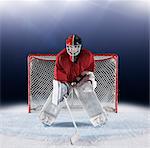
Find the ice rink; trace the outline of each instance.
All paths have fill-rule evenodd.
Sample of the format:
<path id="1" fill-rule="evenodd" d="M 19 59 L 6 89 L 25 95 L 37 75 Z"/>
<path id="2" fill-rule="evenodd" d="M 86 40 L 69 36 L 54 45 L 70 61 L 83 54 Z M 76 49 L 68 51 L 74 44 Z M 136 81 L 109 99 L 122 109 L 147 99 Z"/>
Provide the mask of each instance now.
<path id="1" fill-rule="evenodd" d="M 73 145 L 70 144 L 69 140 L 70 136 L 74 133 L 74 129 L 68 112 L 67 110 L 62 110 L 59 115 L 54 125 L 50 127 L 46 127 L 41 124 L 38 118 L 38 113 L 27 113 L 27 105 L 23 104 L 24 105 L 18 105 L 14 106 L 4 107 L 0 109 L 0 118 L 1 116 L 0 125 L 0 148 L 61 148 L 70 148 L 68 147 L 75 148 L 87 147 L 96 148 L 146 148 L 150 147 L 150 137 L 149 133 L 150 125 L 150 117 L 148 108 L 138 106 L 129 104 L 119 104 L 119 113 L 108 113 L 108 121 L 103 127 L 95 128 L 92 126 L 86 114 L 83 110 L 73 110 L 73 114 L 78 126 L 79 130 L 81 136 L 78 142 Z"/>

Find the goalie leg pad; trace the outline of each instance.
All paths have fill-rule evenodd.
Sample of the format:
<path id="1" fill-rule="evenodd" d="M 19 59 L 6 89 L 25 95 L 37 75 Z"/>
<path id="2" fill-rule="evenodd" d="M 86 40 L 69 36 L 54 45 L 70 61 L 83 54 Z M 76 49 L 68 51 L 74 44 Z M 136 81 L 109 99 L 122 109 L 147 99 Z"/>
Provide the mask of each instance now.
<path id="1" fill-rule="evenodd" d="M 88 81 L 86 82 L 82 85 L 79 87 L 74 88 L 75 92 L 77 96 L 80 100 L 82 104 L 90 119 L 92 119 L 92 118 L 105 113 L 105 112 L 102 106 L 101 105 L 99 100 L 94 90 L 93 89 L 92 84 Z M 92 121 L 94 120 L 91 120 L 91 121 L 94 126 L 95 126 L 95 123 L 94 125 Z"/>
<path id="2" fill-rule="evenodd" d="M 60 102 L 59 105 L 56 105 L 52 103 L 52 99 L 53 91 L 48 98 L 41 111 L 40 110 L 39 118 L 43 124 L 49 125 L 50 126 L 55 120 L 57 116 L 61 109 L 65 104 L 64 102 Z"/>
<path id="3" fill-rule="evenodd" d="M 52 102 L 53 104 L 58 105 L 59 103 L 60 102 L 61 102 L 64 95 L 67 94 L 68 90 L 68 88 L 66 84 L 59 82 L 61 81 L 53 80 L 53 87 Z"/>

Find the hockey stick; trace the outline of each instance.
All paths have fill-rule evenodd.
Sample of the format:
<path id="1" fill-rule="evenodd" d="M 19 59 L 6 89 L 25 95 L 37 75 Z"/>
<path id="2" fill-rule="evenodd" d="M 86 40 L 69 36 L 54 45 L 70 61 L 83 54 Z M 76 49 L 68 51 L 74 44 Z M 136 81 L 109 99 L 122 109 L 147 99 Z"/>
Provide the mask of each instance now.
<path id="1" fill-rule="evenodd" d="M 78 141 L 79 137 L 80 139 L 80 134 L 79 134 L 77 126 L 73 117 L 72 113 L 68 104 L 67 99 L 68 98 L 64 97 L 65 102 L 70 115 L 74 126 L 76 130 L 76 131 L 72 137 L 71 136 L 70 141 L 72 145 L 77 141 Z"/>

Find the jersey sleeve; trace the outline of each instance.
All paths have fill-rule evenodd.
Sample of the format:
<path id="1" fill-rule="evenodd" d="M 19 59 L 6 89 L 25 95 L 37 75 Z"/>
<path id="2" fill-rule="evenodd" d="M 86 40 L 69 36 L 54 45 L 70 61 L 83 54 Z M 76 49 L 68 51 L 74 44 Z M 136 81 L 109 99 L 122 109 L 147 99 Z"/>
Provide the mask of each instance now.
<path id="1" fill-rule="evenodd" d="M 56 61 L 54 69 L 54 79 L 59 81 L 61 82 L 65 82 L 69 81 L 67 80 L 67 76 L 65 72 L 60 63 L 61 62 L 60 59 L 62 59 L 58 56 L 56 56 Z"/>
<path id="2" fill-rule="evenodd" d="M 89 58 L 89 63 L 85 70 L 85 71 L 89 71 L 94 72 L 95 68 L 95 65 L 94 56 L 91 52 Z"/>

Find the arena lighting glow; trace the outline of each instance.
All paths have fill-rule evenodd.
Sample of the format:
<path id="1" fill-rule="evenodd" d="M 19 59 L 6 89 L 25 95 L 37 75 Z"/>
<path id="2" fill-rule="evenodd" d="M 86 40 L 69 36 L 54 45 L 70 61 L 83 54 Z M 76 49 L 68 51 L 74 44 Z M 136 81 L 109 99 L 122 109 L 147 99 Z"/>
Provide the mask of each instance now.
<path id="1" fill-rule="evenodd" d="M 57 0 L 56 2 L 63 2 L 64 4 L 67 3 L 69 4 L 74 3 L 75 5 L 78 4 L 85 4 L 83 5 L 89 4 L 97 6 L 102 6 L 100 7 L 104 6 L 104 8 L 106 4 L 108 5 L 112 3 L 119 3 L 123 5 L 125 3 L 126 3 L 128 7 L 136 10 L 136 9 L 145 11 L 145 7 L 142 5 L 140 4 L 146 4 L 146 7 L 150 8 L 150 4 L 149 0 L 139 0 L 137 1 L 133 0 L 129 1 L 123 0 L 108 0 L 102 1 L 94 0 L 90 1 L 92 0 Z M 4 7 L 8 5 L 9 5 L 12 1 L 15 6 L 15 3 L 23 3 L 32 5 L 33 4 L 37 3 L 42 4 L 46 4 L 51 2 L 55 2 L 54 0 L 27 0 L 0 0 L 1 4 L 0 2 L 0 7 Z M 134 3 L 134 5 L 131 5 L 129 4 Z"/>
<path id="2" fill-rule="evenodd" d="M 129 12 L 129 16 L 133 11 L 133 13 L 137 13 L 137 16 L 139 12 L 140 13 L 144 14 L 148 12 L 148 9 L 150 9 L 150 1 L 148 0 L 137 0 L 139 1 L 131 0 L 130 1 L 124 0 L 110 0 L 102 1 L 92 0 L 94 1 L 89 1 L 90 4 L 95 6 L 98 7 L 102 8 L 104 7 L 108 9 L 121 14 L 123 13 L 126 14 L 124 13 L 128 14 Z M 117 7 L 123 8 L 123 10 L 122 8 L 120 12 L 117 8 Z M 116 9 L 115 10 L 115 6 L 117 6 Z"/>
<path id="3" fill-rule="evenodd" d="M 101 2 L 101 0 L 100 1 L 98 0 L 92 0 L 94 1 L 88 0 L 57 0 L 57 2 L 61 1 L 60 2 L 64 1 L 69 2 L 85 2 L 89 1 L 90 2 L 97 3 L 97 4 Z M 15 0 L 15 2 L 30 2 L 28 3 L 33 2 L 47 2 L 45 1 L 49 2 L 53 1 L 54 3 L 54 0 L 47 0 L 49 1 L 45 0 Z M 122 2 L 126 2 L 126 0 L 105 0 L 105 2 L 111 2 L 109 3 L 114 2 L 120 2 L 118 1 Z M 0 0 L 0 2 L 14 2 L 14 0 Z M 149 0 L 140 0 L 136 1 L 136 3 L 141 2 L 149 2 Z M 130 2 L 135 2 L 135 0 L 131 0 Z"/>

